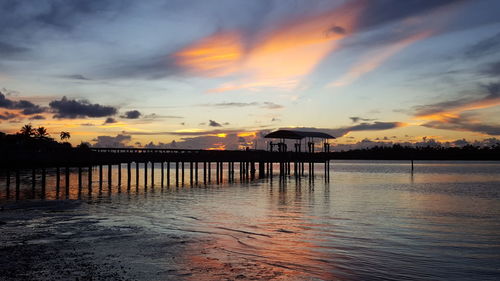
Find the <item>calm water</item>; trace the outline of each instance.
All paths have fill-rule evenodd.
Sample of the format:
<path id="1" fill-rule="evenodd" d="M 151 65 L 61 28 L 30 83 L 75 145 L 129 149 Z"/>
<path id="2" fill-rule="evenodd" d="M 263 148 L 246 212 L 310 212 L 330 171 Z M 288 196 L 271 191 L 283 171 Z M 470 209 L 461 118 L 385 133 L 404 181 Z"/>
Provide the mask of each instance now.
<path id="1" fill-rule="evenodd" d="M 86 203 L 79 205 L 94 217 L 106 217 L 109 224 L 138 226 L 150 233 L 161 235 L 187 235 L 198 238 L 200 242 L 191 246 L 198 249 L 210 248 L 209 257 L 217 257 L 230 252 L 232 256 L 286 270 L 283 279 L 354 280 L 500 280 L 500 162 L 416 162 L 414 174 L 410 173 L 409 163 L 393 161 L 332 161 L 329 183 L 324 181 L 322 165 L 317 165 L 314 182 L 307 177 L 297 180 L 292 176 L 282 180 L 278 178 L 241 182 L 236 174 L 237 183 L 228 183 L 226 173 L 223 184 L 189 185 L 189 167 L 185 174 L 185 185 L 176 187 L 171 177 L 170 187 L 161 187 L 159 165 L 155 169 L 154 187 L 149 173 L 148 186 L 144 187 L 144 170 L 140 170 L 139 186 L 136 186 L 135 170 L 132 170 L 131 187 L 127 188 L 126 171 L 123 165 L 121 187 L 117 186 L 117 174 L 115 165 L 112 185 L 108 187 L 107 170 L 103 170 L 104 183 L 99 188 L 97 168 L 93 172 L 93 187 L 89 190 L 85 171 L 82 188 L 78 188 L 76 170 L 71 172 L 69 193 L 66 193 L 63 173 L 59 192 L 55 187 L 55 175 L 49 170 L 44 196 L 46 200 L 62 199 L 79 200 Z M 20 200 L 42 197 L 39 177 L 35 190 L 31 190 L 31 171 L 21 174 Z M 15 179 L 12 175 L 8 195 L 5 186 L 5 175 L 0 180 L 1 204 L 15 204 Z M 196 264 L 200 259 L 193 252 L 183 258 Z M 199 181 L 204 179 L 200 170 Z"/>

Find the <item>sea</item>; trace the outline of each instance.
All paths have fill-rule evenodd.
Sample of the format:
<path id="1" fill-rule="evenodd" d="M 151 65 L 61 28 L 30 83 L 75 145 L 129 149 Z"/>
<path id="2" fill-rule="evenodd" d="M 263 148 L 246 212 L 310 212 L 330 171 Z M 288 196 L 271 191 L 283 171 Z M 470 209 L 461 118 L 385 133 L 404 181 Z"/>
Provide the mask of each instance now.
<path id="1" fill-rule="evenodd" d="M 10 173 L 8 188 L 5 171 L 0 177 L 0 232 L 13 234 L 2 238 L 1 253 L 5 256 L 24 245 L 43 245 L 44 249 L 58 248 L 57 243 L 74 243 L 77 253 L 84 252 L 77 246 L 87 242 L 90 260 L 101 252 L 113 253 L 99 257 L 116 267 L 129 268 L 126 272 L 116 271 L 122 280 L 500 280 L 500 162 L 474 161 L 415 161 L 412 169 L 410 161 L 382 161 L 336 160 L 330 162 L 329 176 L 325 175 L 323 164 L 316 164 L 314 176 L 306 175 L 294 175 L 293 164 L 290 175 L 278 176 L 279 167 L 275 166 L 273 176 L 262 178 L 240 178 L 237 165 L 234 180 L 230 180 L 225 166 L 222 180 L 216 183 L 215 166 L 211 168 L 211 181 L 207 182 L 200 165 L 197 176 L 190 174 L 188 165 L 182 178 L 176 184 L 174 164 L 169 171 L 156 162 L 154 168 L 132 165 L 129 180 L 126 165 L 122 165 L 120 175 L 116 165 L 108 173 L 108 166 L 103 167 L 100 181 L 98 167 L 93 167 L 90 187 L 87 170 L 83 170 L 80 180 L 78 169 L 70 168 L 67 184 L 65 170 L 61 169 L 57 187 L 55 169 L 46 169 L 45 188 L 41 187 L 41 169 L 35 170 L 35 181 L 31 180 L 33 170 L 21 170 L 17 187 L 14 171 Z M 10 269 L 26 264 L 9 264 Z M 36 261 L 24 261 L 36 268 Z M 62 259 L 68 259 L 69 254 L 59 254 Z M 15 237 L 24 236 L 22 243 Z M 52 270 L 46 264 L 42 270 Z M 4 280 L 16 280 L 15 275 Z"/>

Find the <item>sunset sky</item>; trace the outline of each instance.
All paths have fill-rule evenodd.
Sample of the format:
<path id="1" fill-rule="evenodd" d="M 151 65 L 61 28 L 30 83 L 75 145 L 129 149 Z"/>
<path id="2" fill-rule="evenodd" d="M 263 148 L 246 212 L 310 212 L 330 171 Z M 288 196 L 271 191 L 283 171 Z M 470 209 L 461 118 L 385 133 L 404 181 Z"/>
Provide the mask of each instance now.
<path id="1" fill-rule="evenodd" d="M 97 146 L 144 146 L 150 143 L 163 147 L 174 147 L 235 149 L 244 145 L 263 147 L 262 134 L 281 128 L 298 128 L 324 131 L 337 137 L 334 144 L 352 144 L 365 140 L 387 142 L 421 142 L 424 138 L 450 142 L 464 138 L 469 141 L 500 138 L 500 0 L 451 1 L 431 0 L 330 1 L 296 0 L 134 1 L 95 0 L 67 1 L 46 0 L 32 1 L 1 0 L 0 8 L 0 132 L 15 133 L 24 123 L 47 127 L 51 136 L 57 138 L 60 131 L 70 131 L 72 143 L 88 142 Z"/>

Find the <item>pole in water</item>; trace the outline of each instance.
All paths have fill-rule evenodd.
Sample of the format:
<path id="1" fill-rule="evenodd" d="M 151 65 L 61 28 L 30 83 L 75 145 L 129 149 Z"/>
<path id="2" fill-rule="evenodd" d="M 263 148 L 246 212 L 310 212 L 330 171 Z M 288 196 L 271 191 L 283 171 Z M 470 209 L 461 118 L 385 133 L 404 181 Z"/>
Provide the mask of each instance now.
<path id="1" fill-rule="evenodd" d="M 161 186 L 163 189 L 164 185 L 164 161 L 162 161 L 161 164 Z"/>
<path id="2" fill-rule="evenodd" d="M 194 177 L 193 172 L 193 162 L 191 161 L 189 165 L 190 173 L 190 184 L 192 187 L 193 183 L 193 175 Z"/>
<path id="3" fill-rule="evenodd" d="M 119 163 L 118 166 L 118 187 L 121 187 L 121 163 Z"/>
<path id="4" fill-rule="evenodd" d="M 167 162 L 167 186 L 170 186 L 170 162 Z"/>
<path id="5" fill-rule="evenodd" d="M 129 191 L 131 184 L 131 163 L 129 162 L 127 162 L 127 188 Z"/>
<path id="6" fill-rule="evenodd" d="M 195 184 L 198 185 L 198 161 L 196 161 L 195 164 Z"/>
<path id="7" fill-rule="evenodd" d="M 184 162 L 181 162 L 181 182 L 182 186 L 184 186 L 184 182 L 185 172 L 184 168 L 185 168 Z"/>
<path id="8" fill-rule="evenodd" d="M 108 187 L 111 188 L 112 184 L 112 166 L 110 163 L 108 166 Z"/>
<path id="9" fill-rule="evenodd" d="M 148 181 L 147 172 L 148 166 L 148 162 L 144 162 L 144 189 L 148 188 L 147 187 Z"/>
<path id="10" fill-rule="evenodd" d="M 154 162 L 150 162 L 152 163 L 151 166 L 151 187 L 154 188 Z"/>
<path id="11" fill-rule="evenodd" d="M 102 177 L 103 179 L 102 175 L 103 167 L 102 169 L 102 165 L 103 164 L 99 165 L 99 187 L 101 190 L 102 186 Z"/>
<path id="12" fill-rule="evenodd" d="M 179 162 L 176 162 L 175 178 L 175 182 L 177 187 L 179 186 Z"/>
<path id="13" fill-rule="evenodd" d="M 89 166 L 88 169 L 88 190 L 90 194 L 92 187 L 92 166 Z"/>
<path id="14" fill-rule="evenodd" d="M 139 163 L 137 160 L 136 165 L 136 189 L 140 188 L 139 187 L 139 171 L 140 173 L 139 168 Z"/>
<path id="15" fill-rule="evenodd" d="M 414 161 L 412 158 L 411 163 L 411 170 L 413 173 L 414 167 Z"/>
<path id="16" fill-rule="evenodd" d="M 207 173 L 208 179 L 208 183 L 212 182 L 211 181 L 211 162 L 208 162 L 208 169 Z"/>
<path id="17" fill-rule="evenodd" d="M 204 184 L 206 184 L 207 178 L 207 162 L 204 161 L 203 164 L 203 180 Z"/>

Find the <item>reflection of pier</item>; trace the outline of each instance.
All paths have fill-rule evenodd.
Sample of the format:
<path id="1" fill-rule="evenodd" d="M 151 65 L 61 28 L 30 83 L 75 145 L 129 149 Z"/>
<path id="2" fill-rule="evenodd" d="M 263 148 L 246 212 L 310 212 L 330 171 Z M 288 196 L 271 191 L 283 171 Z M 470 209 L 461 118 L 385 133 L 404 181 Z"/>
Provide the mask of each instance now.
<path id="1" fill-rule="evenodd" d="M 192 185 L 230 182 L 236 182 L 237 173 L 241 182 L 260 178 L 273 177 L 276 173 L 281 177 L 292 176 L 299 177 L 308 176 L 312 179 L 314 175 L 314 167 L 316 163 L 323 164 L 325 180 L 329 179 L 329 155 L 325 141 L 323 152 L 315 152 L 310 139 L 307 152 L 301 152 L 300 144 L 295 146 L 296 150 L 291 152 L 286 150 L 285 139 L 301 140 L 304 136 L 298 135 L 290 135 L 288 130 L 286 135 L 279 135 L 281 148 L 278 152 L 258 150 L 228 151 L 170 149 L 116 148 L 95 148 L 85 151 L 74 150 L 67 153 L 38 152 L 24 161 L 19 161 L 24 155 L 19 156 L 6 154 L 8 160 L 3 162 L 5 168 L 7 195 L 10 194 L 12 175 L 15 179 L 16 198 L 19 194 L 21 168 L 26 175 L 26 168 L 31 169 L 31 184 L 34 191 L 38 176 L 43 194 L 46 186 L 47 171 L 55 175 L 56 192 L 60 191 L 61 175 L 63 173 L 65 193 L 69 194 L 70 182 L 70 169 L 77 173 L 77 182 L 80 190 L 84 184 L 83 174 L 86 174 L 87 185 L 90 191 L 94 182 L 93 167 L 97 167 L 99 189 L 103 187 L 103 167 L 106 167 L 108 187 L 112 185 L 114 173 L 119 187 L 124 179 L 128 189 L 132 184 L 132 175 L 134 170 L 135 186 L 139 187 L 142 169 L 143 186 L 147 188 L 149 179 L 153 187 L 155 183 L 155 176 L 160 178 L 160 186 L 182 186 L 187 181 Z M 309 138 L 315 137 L 308 134 Z"/>
<path id="2" fill-rule="evenodd" d="M 311 183 L 314 179 L 314 162 L 297 161 L 293 162 L 233 161 L 229 157 L 227 162 L 219 161 L 197 161 L 193 158 L 179 158 L 174 161 L 165 161 L 159 160 L 145 161 L 139 157 L 134 161 L 124 163 L 120 162 L 82 167 L 56 167 L 4 170 L 5 189 L 0 192 L 0 198 L 51 198 L 55 199 L 66 198 L 80 198 L 83 192 L 91 196 L 95 189 L 101 194 L 107 188 L 109 192 L 115 187 L 119 193 L 124 189 L 145 192 L 150 187 L 152 191 L 156 187 L 164 188 L 189 186 L 193 187 L 201 185 L 243 183 L 257 179 L 268 178 L 272 181 L 273 177 L 279 175 L 281 183 L 287 176 L 294 177 L 299 180 L 306 175 Z M 327 171 L 324 175 L 325 180 L 330 179 Z M 137 152 L 143 157 L 149 152 Z M 107 153 L 122 154 L 122 152 L 111 152 L 100 152 Z"/>

